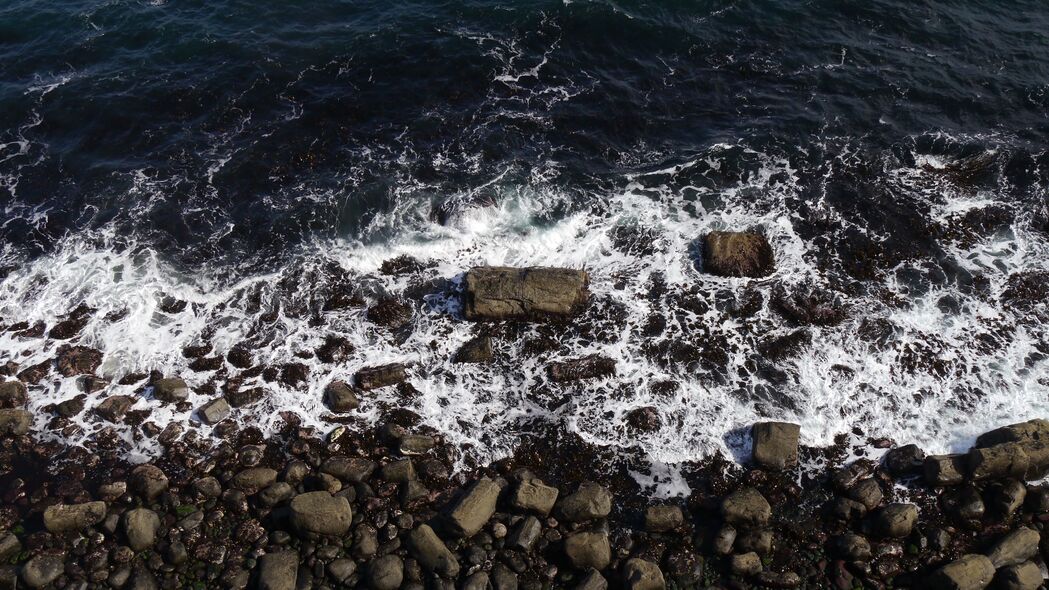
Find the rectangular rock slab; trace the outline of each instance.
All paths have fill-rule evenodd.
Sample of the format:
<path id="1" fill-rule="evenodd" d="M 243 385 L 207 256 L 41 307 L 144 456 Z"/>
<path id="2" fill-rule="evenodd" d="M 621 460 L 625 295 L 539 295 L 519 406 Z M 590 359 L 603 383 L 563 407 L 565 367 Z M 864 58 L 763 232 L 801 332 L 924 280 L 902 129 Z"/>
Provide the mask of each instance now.
<path id="1" fill-rule="evenodd" d="M 464 316 L 469 320 L 516 320 L 539 321 L 554 318 L 569 317 L 580 311 L 589 298 L 589 277 L 585 271 L 561 268 L 539 267 L 520 268 L 502 267 L 475 267 L 467 272 L 465 277 Z"/>
<path id="2" fill-rule="evenodd" d="M 798 465 L 798 450 L 800 434 L 800 426 L 797 424 L 781 422 L 763 422 L 754 424 L 752 428 L 753 448 L 753 458 L 756 463 L 770 469 L 782 470 Z"/>
<path id="3" fill-rule="evenodd" d="M 449 528 L 457 535 L 463 537 L 470 537 L 477 533 L 489 520 L 495 512 L 497 502 L 501 489 L 492 479 L 482 478 L 460 499 L 448 515 Z"/>

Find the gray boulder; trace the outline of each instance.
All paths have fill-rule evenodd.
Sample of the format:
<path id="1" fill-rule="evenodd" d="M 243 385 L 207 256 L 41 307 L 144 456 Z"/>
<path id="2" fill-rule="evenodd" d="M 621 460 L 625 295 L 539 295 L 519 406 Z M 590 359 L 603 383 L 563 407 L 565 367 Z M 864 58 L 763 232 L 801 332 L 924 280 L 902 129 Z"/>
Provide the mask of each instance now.
<path id="1" fill-rule="evenodd" d="M 773 251 L 767 239 L 762 235 L 754 233 L 714 231 L 707 234 L 703 241 L 703 271 L 716 275 L 728 277 L 750 277 L 755 278 L 769 276 L 774 270 L 775 263 Z"/>
<path id="2" fill-rule="evenodd" d="M 0 409 L 6 409 L 21 408 L 25 406 L 28 400 L 27 389 L 25 385 L 19 381 L 15 380 L 11 380 L 0 383 Z"/>
<path id="3" fill-rule="evenodd" d="M 590 568 L 602 570 L 608 566 L 611 561 L 611 549 L 607 533 L 600 532 L 577 532 L 566 537 L 564 545 L 565 552 L 569 560 L 575 568 L 584 570 Z"/>
<path id="4" fill-rule="evenodd" d="M 1024 478 L 1030 466 L 1030 460 L 1021 442 L 1009 442 L 983 448 L 972 448 L 968 455 L 968 465 L 972 479 L 977 481 L 989 479 L 1010 478 Z"/>
<path id="5" fill-rule="evenodd" d="M 1049 420 L 1043 419 L 1035 419 L 1025 422 L 1008 425 L 988 432 L 978 437 L 975 447 L 982 448 L 1009 442 L 1015 442 L 1038 441 L 1049 442 Z"/>
<path id="6" fill-rule="evenodd" d="M 1023 563 L 1002 568 L 997 573 L 995 578 L 996 582 L 996 586 L 1002 590 L 1036 590 L 1043 584 L 1044 580 L 1040 568 L 1034 562 L 1028 561 Z"/>
<path id="7" fill-rule="evenodd" d="M 293 551 L 283 551 L 274 553 L 268 553 L 259 558 L 257 568 L 257 590 L 295 590 L 297 585 L 297 578 L 299 566 L 299 555 Z"/>
<path id="8" fill-rule="evenodd" d="M 542 526 L 539 520 L 533 516 L 528 516 L 520 522 L 507 538 L 507 545 L 512 548 L 517 548 L 527 552 L 530 551 L 542 532 Z"/>
<path id="9" fill-rule="evenodd" d="M 926 457 L 924 464 L 924 472 L 926 481 L 932 486 L 947 486 L 960 484 L 965 480 L 966 460 L 965 455 L 956 454 L 948 455 L 934 455 Z"/>
<path id="10" fill-rule="evenodd" d="M 43 588 L 61 576 L 64 570 L 65 554 L 42 554 L 32 558 L 23 565 L 21 575 L 23 582 L 30 588 Z"/>
<path id="11" fill-rule="evenodd" d="M 407 377 L 404 365 L 399 363 L 393 363 L 379 366 L 361 368 L 354 376 L 354 381 L 358 388 L 366 391 L 388 386 L 395 385 L 404 381 Z"/>
<path id="12" fill-rule="evenodd" d="M 342 455 L 333 455 L 324 461 L 319 468 L 321 472 L 334 476 L 340 480 L 348 482 L 359 483 L 369 478 L 376 468 L 376 463 L 368 459 L 357 457 L 349 457 Z"/>
<path id="13" fill-rule="evenodd" d="M 918 519 L 918 509 L 914 504 L 896 503 L 887 505 L 875 514 L 872 523 L 872 529 L 876 535 L 886 538 L 902 538 L 908 536 L 911 532 Z"/>
<path id="14" fill-rule="evenodd" d="M 482 478 L 475 483 L 459 500 L 447 516 L 450 528 L 454 533 L 462 537 L 470 537 L 477 533 L 488 521 L 495 512 L 497 502 L 501 489 L 492 479 Z"/>
<path id="15" fill-rule="evenodd" d="M 589 297 L 587 273 L 579 270 L 539 267 L 526 268 L 492 267 L 476 267 L 467 272 L 465 278 L 464 315 L 468 320 L 541 320 L 556 317 L 565 317 L 573 315 L 581 309 Z"/>
<path id="16" fill-rule="evenodd" d="M 131 473 L 129 479 L 130 488 L 137 494 L 144 498 L 147 502 L 151 503 L 169 488 L 169 483 L 168 479 L 161 469 L 153 465 L 146 464 L 136 467 Z"/>
<path id="17" fill-rule="evenodd" d="M 862 480 L 848 490 L 848 496 L 852 499 L 863 504 L 868 511 L 873 510 L 882 502 L 884 495 L 881 486 L 874 478 Z"/>
<path id="18" fill-rule="evenodd" d="M 579 487 L 577 491 L 563 498 L 557 505 L 558 511 L 564 520 L 571 522 L 578 522 L 606 517 L 611 511 L 612 496 L 608 489 L 594 482 L 584 482 Z"/>
<path id="19" fill-rule="evenodd" d="M 398 555 L 386 555 L 373 560 L 368 569 L 368 581 L 369 587 L 373 590 L 396 590 L 400 588 L 404 577 L 404 562 Z"/>
<path id="20" fill-rule="evenodd" d="M 383 466 L 381 470 L 382 477 L 387 481 L 395 483 L 404 483 L 416 479 L 416 473 L 413 465 L 411 459 L 402 459 L 397 461 L 393 461 Z"/>
<path id="21" fill-rule="evenodd" d="M 991 582 L 995 573 L 995 568 L 989 559 L 982 555 L 970 554 L 963 557 L 942 567 L 930 576 L 929 582 L 934 590 L 984 590 Z"/>
<path id="22" fill-rule="evenodd" d="M 137 508 L 127 511 L 123 516 L 123 526 L 130 547 L 135 551 L 141 551 L 151 548 L 156 542 L 157 534 L 161 524 L 160 520 L 156 513 L 146 508 Z"/>
<path id="23" fill-rule="evenodd" d="M 359 401 L 357 395 L 347 383 L 338 380 L 332 382 L 325 388 L 324 395 L 324 402 L 331 411 L 337 413 L 346 413 L 356 409 L 359 405 Z"/>
<path id="24" fill-rule="evenodd" d="M 352 519 L 351 506 L 344 496 L 333 496 L 329 491 L 315 491 L 301 494 L 293 498 L 289 506 L 292 526 L 301 534 L 312 533 L 323 535 L 342 536 L 349 530 Z"/>
<path id="25" fill-rule="evenodd" d="M 413 556 L 427 570 L 433 572 L 440 576 L 453 579 L 458 576 L 460 569 L 459 564 L 455 556 L 428 525 L 423 524 L 412 531 L 408 538 L 408 544 Z"/>
<path id="26" fill-rule="evenodd" d="M 633 558 L 626 561 L 623 567 L 624 586 L 629 590 L 665 590 L 666 584 L 663 575 L 659 567 L 654 563 L 641 559 Z"/>
<path id="27" fill-rule="evenodd" d="M 452 361 L 456 363 L 486 363 L 491 361 L 493 357 L 493 352 L 491 342 L 491 338 L 487 336 L 478 336 L 464 343 L 458 350 L 453 357 Z"/>
<path id="28" fill-rule="evenodd" d="M 780 422 L 765 422 L 754 424 L 752 428 L 753 448 L 753 458 L 756 463 L 769 469 L 780 470 L 796 466 L 798 461 L 798 451 L 800 432 L 800 426 L 796 424 Z"/>
<path id="29" fill-rule="evenodd" d="M 153 381 L 153 395 L 157 400 L 168 403 L 176 403 L 188 399 L 190 391 L 185 381 L 179 378 L 165 378 Z"/>
<path id="30" fill-rule="evenodd" d="M 50 533 L 61 533 L 79 531 L 97 524 L 105 519 L 107 511 L 107 503 L 100 501 L 69 505 L 65 504 L 52 505 L 45 509 L 43 516 L 45 527 Z"/>
<path id="31" fill-rule="evenodd" d="M 276 482 L 278 474 L 274 469 L 262 467 L 256 467 L 243 470 L 237 473 L 232 480 L 233 487 L 242 491 L 249 495 L 252 495 Z"/>
<path id="32" fill-rule="evenodd" d="M 723 501 L 721 507 L 723 517 L 726 522 L 733 525 L 747 527 L 762 527 L 767 525 L 771 518 L 771 507 L 767 501 L 755 488 L 746 487 L 738 490 L 727 497 Z"/>
<path id="33" fill-rule="evenodd" d="M 760 557 L 754 551 L 749 553 L 737 554 L 733 555 L 731 559 L 730 565 L 732 572 L 740 576 L 749 577 L 756 575 L 762 571 L 763 567 Z"/>
<path id="34" fill-rule="evenodd" d="M 1038 552 L 1040 539 L 1039 533 L 1031 528 L 1021 527 L 1008 534 L 996 543 L 992 549 L 987 555 L 996 569 L 1019 564 L 1031 558 Z"/>
<path id="35" fill-rule="evenodd" d="M 209 425 L 214 425 L 220 422 L 230 415 L 231 409 L 229 404 L 225 398 L 219 397 L 206 403 L 198 409 L 198 413 L 202 422 Z"/>
<path id="36" fill-rule="evenodd" d="M 607 580 L 596 570 L 590 570 L 579 585 L 575 587 L 575 590 L 607 590 L 608 586 Z"/>
<path id="37" fill-rule="evenodd" d="M 17 436 L 21 436 L 28 433 L 32 424 L 32 415 L 24 409 L 12 408 L 8 409 L 0 409 L 0 436 L 8 435 Z"/>
<path id="38" fill-rule="evenodd" d="M 560 491 L 555 487 L 545 485 L 540 479 L 526 479 L 519 484 L 514 491 L 510 500 L 512 506 L 520 510 L 532 512 L 545 516 L 549 514 L 557 500 Z"/>
<path id="39" fill-rule="evenodd" d="M 660 506 L 651 506 L 646 509 L 645 516 L 645 529 L 649 532 L 655 532 L 659 533 L 668 532 L 681 527 L 684 523 L 684 515 L 682 510 L 679 506 L 673 505 L 662 505 Z"/>
<path id="40" fill-rule="evenodd" d="M 833 554 L 849 561 L 865 562 L 870 560 L 872 556 L 871 547 L 867 539 L 860 535 L 848 532 L 830 540 L 830 547 Z"/>

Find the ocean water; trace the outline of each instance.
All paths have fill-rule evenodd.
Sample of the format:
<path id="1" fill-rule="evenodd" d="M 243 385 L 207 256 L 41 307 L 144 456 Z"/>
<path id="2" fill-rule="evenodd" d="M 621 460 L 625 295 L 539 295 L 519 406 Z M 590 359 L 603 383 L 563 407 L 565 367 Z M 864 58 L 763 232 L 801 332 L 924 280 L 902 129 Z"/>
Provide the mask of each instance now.
<path id="1" fill-rule="evenodd" d="M 801 422 L 803 444 L 829 445 L 837 435 L 888 437 L 935 451 L 963 448 L 983 429 L 1049 414 L 1049 10 L 1042 1 L 776 1 L 314 2 L 10 0 L 0 4 L 0 322 L 55 325 L 81 303 L 92 310 L 74 342 L 102 350 L 106 388 L 87 394 L 85 411 L 60 429 L 44 407 L 82 394 L 79 381 L 53 372 L 30 391 L 38 434 L 82 445 L 106 425 L 90 409 L 109 394 L 127 394 L 160 427 L 176 421 L 209 433 L 188 411 L 158 404 L 147 387 L 117 384 L 124 375 L 155 370 L 187 379 L 196 408 L 243 369 L 191 370 L 183 348 L 208 344 L 214 356 L 245 346 L 258 367 L 309 366 L 308 381 L 293 387 L 250 371 L 242 386 L 268 388 L 262 403 L 233 411 L 234 420 L 270 431 L 291 411 L 322 431 L 332 428 L 321 400 L 325 384 L 384 361 L 410 363 L 410 387 L 365 393 L 353 429 L 380 421 L 393 407 L 409 408 L 477 461 L 506 456 L 523 436 L 557 423 L 596 445 L 640 449 L 663 468 L 718 451 L 741 454 L 748 445 L 740 429 L 761 418 Z M 462 320 L 457 295 L 462 272 L 479 264 L 568 266 L 589 271 L 595 301 L 583 320 L 564 326 L 494 327 L 496 361 L 488 366 L 450 363 L 457 347 L 486 328 Z M 761 230 L 774 246 L 778 269 L 766 279 L 725 279 L 702 273 L 699 240 L 714 229 Z M 547 363 L 593 353 L 616 359 L 616 376 L 565 386 L 546 382 Z M 0 334 L 0 360 L 29 366 L 54 358 L 59 342 L 7 329 Z M 385 297 L 402 297 L 415 307 L 411 325 L 394 333 L 366 320 L 366 307 Z M 138 425 L 118 426 L 134 458 L 147 458 L 160 448 Z M 657 408 L 662 427 L 644 434 L 626 427 L 626 413 L 643 405 Z M 340 362 L 324 363 L 312 354 L 328 337 L 345 338 L 354 349 Z M 382 263 L 402 255 L 418 261 L 406 274 L 383 273 Z"/>

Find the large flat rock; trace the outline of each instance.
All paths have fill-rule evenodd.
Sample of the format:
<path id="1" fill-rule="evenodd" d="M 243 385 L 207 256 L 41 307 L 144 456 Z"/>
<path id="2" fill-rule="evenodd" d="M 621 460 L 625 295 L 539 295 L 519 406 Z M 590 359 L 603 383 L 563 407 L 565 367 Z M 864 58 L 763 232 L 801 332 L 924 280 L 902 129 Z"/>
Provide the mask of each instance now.
<path id="1" fill-rule="evenodd" d="M 536 321 L 573 315 L 583 307 L 589 296 L 588 286 L 589 278 L 585 271 L 560 268 L 539 267 L 521 268 L 499 267 L 476 267 L 466 272 L 465 285 L 464 316 L 471 320 L 523 320 Z"/>

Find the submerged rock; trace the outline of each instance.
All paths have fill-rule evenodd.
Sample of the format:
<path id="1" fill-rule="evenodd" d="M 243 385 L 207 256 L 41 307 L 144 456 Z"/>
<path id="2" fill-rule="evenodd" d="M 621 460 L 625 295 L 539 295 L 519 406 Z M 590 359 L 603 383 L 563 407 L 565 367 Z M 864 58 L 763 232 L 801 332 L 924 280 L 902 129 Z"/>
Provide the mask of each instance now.
<path id="1" fill-rule="evenodd" d="M 728 277 L 744 277 L 759 278 L 772 274 L 775 265 L 773 251 L 766 238 L 762 235 L 754 233 L 714 231 L 707 234 L 703 242 L 703 269 L 710 274 Z"/>
<path id="2" fill-rule="evenodd" d="M 332 382 L 325 388 L 324 397 L 324 402 L 331 411 L 337 413 L 346 413 L 356 409 L 359 405 L 359 401 L 353 389 L 345 382 L 336 380 Z"/>
<path id="3" fill-rule="evenodd" d="M 496 267 L 475 267 L 465 274 L 465 288 L 464 315 L 468 320 L 529 320 L 533 321 L 573 315 L 582 309 L 589 297 L 587 273 L 579 270 L 542 267 L 522 268 Z"/>
<path id="4" fill-rule="evenodd" d="M 404 365 L 399 363 L 393 363 L 379 366 L 361 368 L 355 375 L 354 380 L 358 388 L 365 391 L 397 384 L 403 382 L 406 378 L 406 374 Z"/>
<path id="5" fill-rule="evenodd" d="M 551 363 L 547 368 L 547 372 L 551 381 L 559 383 L 610 376 L 615 375 L 616 363 L 614 359 L 595 354 L 584 357 Z"/>

